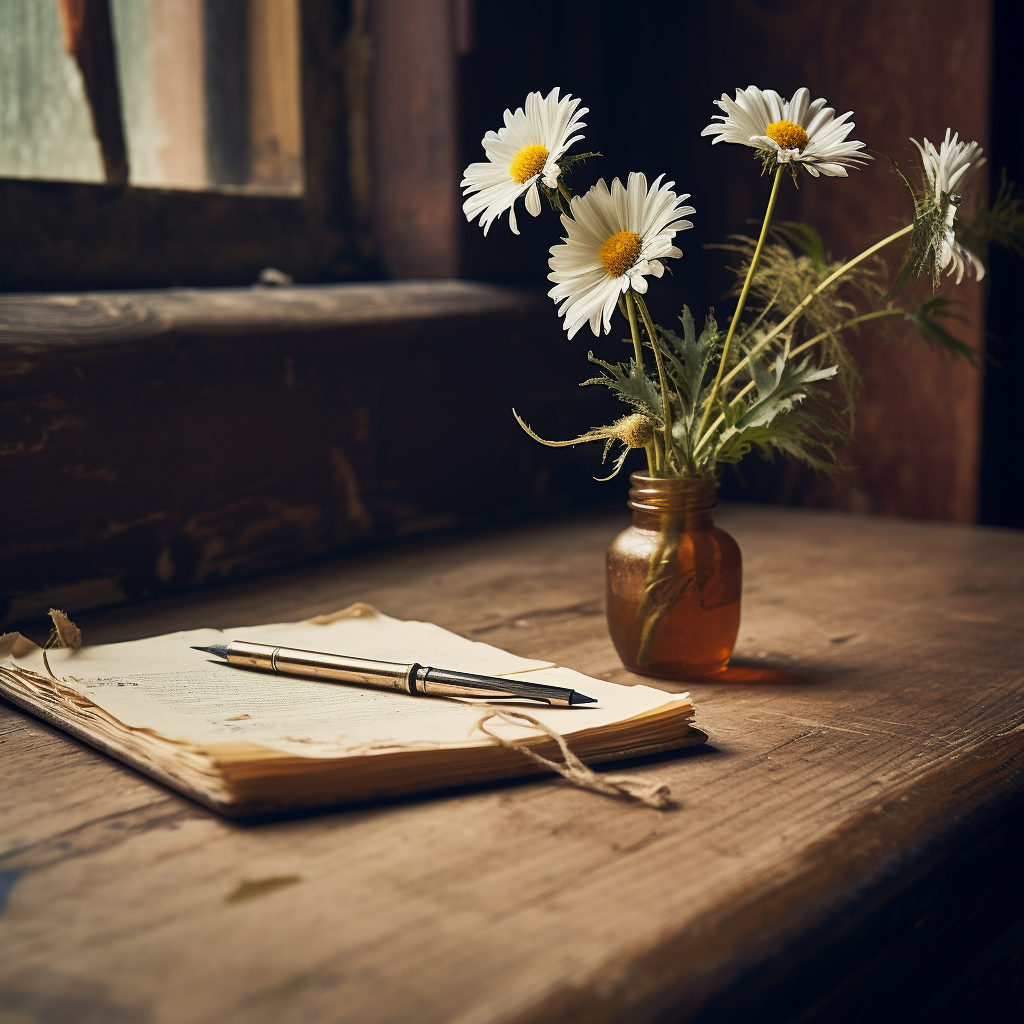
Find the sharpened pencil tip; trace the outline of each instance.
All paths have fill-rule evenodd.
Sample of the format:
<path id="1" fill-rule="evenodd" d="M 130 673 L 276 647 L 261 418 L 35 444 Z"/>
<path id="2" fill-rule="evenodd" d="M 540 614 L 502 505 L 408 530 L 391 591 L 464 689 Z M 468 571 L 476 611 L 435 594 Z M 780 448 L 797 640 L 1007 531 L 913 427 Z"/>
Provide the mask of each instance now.
<path id="1" fill-rule="evenodd" d="M 227 645 L 212 645 L 207 647 L 193 646 L 192 649 L 206 653 L 209 653 L 222 658 L 227 658 Z"/>
<path id="2" fill-rule="evenodd" d="M 590 697 L 572 690 L 570 698 L 570 705 L 573 705 L 597 702 L 597 698 Z"/>

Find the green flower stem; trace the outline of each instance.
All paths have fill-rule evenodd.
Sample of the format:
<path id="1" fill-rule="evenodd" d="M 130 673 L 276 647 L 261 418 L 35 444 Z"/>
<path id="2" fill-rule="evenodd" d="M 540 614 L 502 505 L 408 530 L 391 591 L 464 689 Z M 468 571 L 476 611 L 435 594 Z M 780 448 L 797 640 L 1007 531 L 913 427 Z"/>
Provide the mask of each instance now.
<path id="1" fill-rule="evenodd" d="M 777 325 L 769 331 L 753 349 L 727 374 L 722 379 L 723 386 L 727 386 L 743 368 L 749 364 L 750 360 L 761 352 L 777 337 L 779 333 L 800 316 L 813 299 L 823 292 L 851 269 L 886 246 L 913 231 L 914 224 L 910 224 L 886 237 L 873 245 L 835 271 L 811 292 Z M 699 439 L 694 447 L 694 454 L 703 447 L 724 417 L 720 416 L 712 427 L 705 432 L 703 424 L 698 432 Z M 802 351 L 811 344 L 820 340 L 825 335 L 820 335 L 799 347 L 798 351 Z M 724 362 L 724 357 L 720 367 L 720 373 Z"/>
<path id="2" fill-rule="evenodd" d="M 865 322 L 886 317 L 906 315 L 903 310 L 882 310 L 858 316 L 839 326 L 833 330 L 843 330 Z M 789 353 L 789 358 L 793 358 L 828 337 L 833 331 L 824 331 L 800 345 Z M 721 413 L 708 429 L 707 433 L 698 441 L 694 451 L 699 450 L 725 420 L 725 414 Z M 730 405 L 746 395 L 754 386 L 754 381 L 749 381 L 733 398 Z"/>
<path id="3" fill-rule="evenodd" d="M 672 435 L 672 409 L 669 394 L 667 378 L 657 340 L 656 328 L 642 297 L 630 288 L 630 294 L 639 310 L 649 337 L 657 366 L 663 408 L 665 461 L 663 469 L 666 473 L 670 470 L 669 461 L 675 450 Z"/>
<path id="4" fill-rule="evenodd" d="M 732 340 L 744 308 L 758 261 L 766 240 L 779 190 L 782 175 L 786 167 L 781 163 L 777 169 L 761 231 L 758 239 L 723 347 L 717 374 L 706 404 L 697 433 L 698 438 L 703 434 L 721 386 Z"/>
<path id="5" fill-rule="evenodd" d="M 631 287 L 625 294 L 625 301 L 635 353 L 635 358 L 638 369 L 643 371 L 644 366 L 637 314 Z M 654 476 L 659 466 L 657 447 L 653 439 L 645 446 L 647 455 L 649 475 Z"/>
<path id="6" fill-rule="evenodd" d="M 855 317 L 840 326 L 837 330 L 844 330 L 857 325 L 874 320 L 894 316 L 906 317 L 906 313 L 901 309 L 887 309 L 872 312 Z M 790 353 L 790 358 L 795 357 L 814 345 L 825 339 L 832 332 L 824 331 L 793 349 Z"/>
<path id="7" fill-rule="evenodd" d="M 723 379 L 723 384 L 727 385 L 749 362 L 751 358 L 763 350 L 774 338 L 800 315 L 813 299 L 822 293 L 844 274 L 885 246 L 897 240 L 913 230 L 913 223 L 879 241 L 838 269 L 804 298 L 783 321 L 769 331 L 761 340 Z"/>

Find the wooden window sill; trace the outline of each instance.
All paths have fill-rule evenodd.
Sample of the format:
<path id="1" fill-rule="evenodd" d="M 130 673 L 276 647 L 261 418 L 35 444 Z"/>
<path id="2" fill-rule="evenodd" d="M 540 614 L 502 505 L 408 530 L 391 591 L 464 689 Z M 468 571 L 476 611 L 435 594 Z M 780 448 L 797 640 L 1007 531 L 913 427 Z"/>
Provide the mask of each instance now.
<path id="1" fill-rule="evenodd" d="M 0 471 L 6 497 L 0 517 L 0 622 L 11 623 L 43 614 L 50 605 L 79 610 L 249 576 L 390 538 L 524 515 L 597 496 L 595 452 L 554 452 L 529 441 L 510 416 L 513 403 L 552 433 L 563 437 L 594 420 L 597 396 L 576 386 L 587 369 L 578 346 L 566 346 L 549 303 L 537 294 L 458 280 L 289 287 L 0 296 L 0 384 L 4 427 L 0 444 Z"/>

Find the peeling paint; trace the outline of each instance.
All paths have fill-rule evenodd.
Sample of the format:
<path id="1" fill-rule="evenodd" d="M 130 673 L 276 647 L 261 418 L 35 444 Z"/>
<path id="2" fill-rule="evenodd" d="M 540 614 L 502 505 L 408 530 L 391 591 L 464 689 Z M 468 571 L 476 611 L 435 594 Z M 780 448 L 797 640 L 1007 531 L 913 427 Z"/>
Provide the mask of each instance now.
<path id="1" fill-rule="evenodd" d="M 33 453 L 43 451 L 52 434 L 68 428 L 81 428 L 85 424 L 78 418 L 71 415 L 65 415 L 56 418 L 47 426 L 42 428 L 37 441 L 30 443 L 25 441 L 11 442 L 0 447 L 0 455 L 6 455 L 15 454 L 26 450 Z"/>
<path id="2" fill-rule="evenodd" d="M 74 466 L 64 467 L 61 472 L 80 480 L 100 480 L 107 483 L 113 483 L 117 478 L 117 474 L 112 470 L 106 467 L 99 467 L 91 468 L 87 467 L 83 464 L 79 463 Z"/>
<path id="3" fill-rule="evenodd" d="M 182 527 L 182 532 L 200 545 L 198 564 L 190 578 L 195 583 L 228 576 L 239 566 L 252 562 L 251 547 L 270 547 L 266 540 L 276 534 L 294 530 L 307 537 L 319 534 L 324 512 L 316 505 L 291 505 L 271 499 L 245 499 L 189 518 Z"/>
<path id="4" fill-rule="evenodd" d="M 39 395 L 34 399 L 33 403 L 38 410 L 49 412 L 58 412 L 63 411 L 67 408 L 67 404 L 64 400 L 53 394 L 47 392 Z"/>
<path id="5" fill-rule="evenodd" d="M 34 370 L 34 363 L 27 361 L 4 360 L 0 362 L 0 377 L 6 377 L 23 376 Z"/>

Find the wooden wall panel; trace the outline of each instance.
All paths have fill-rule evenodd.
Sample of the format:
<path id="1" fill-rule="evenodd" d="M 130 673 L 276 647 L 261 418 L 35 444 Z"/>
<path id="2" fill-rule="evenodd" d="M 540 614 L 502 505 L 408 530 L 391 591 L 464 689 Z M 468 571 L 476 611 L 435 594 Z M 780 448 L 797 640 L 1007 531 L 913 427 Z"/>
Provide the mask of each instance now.
<path id="1" fill-rule="evenodd" d="M 455 21 L 450 0 L 374 0 L 370 3 L 368 24 L 373 53 L 370 77 L 370 131 L 372 162 L 372 211 L 379 260 L 385 276 L 397 278 L 445 278 L 458 276 L 459 181 L 461 177 L 456 148 Z"/>
<path id="2" fill-rule="evenodd" d="M 513 518 L 613 494 L 590 479 L 600 470 L 600 446 L 554 451 L 530 440 L 511 417 L 513 403 L 542 432 L 562 438 L 606 416 L 598 389 L 579 389 L 576 359 L 560 340 L 545 299 L 489 286 L 449 282 L 253 289 L 0 297 L 0 625 L 43 614 L 51 604 L 71 611 L 248 577 L 365 544 Z M 481 337 L 496 351 L 521 354 L 499 373 L 480 353 Z M 544 352 L 544 374 L 534 371 Z"/>
<path id="3" fill-rule="evenodd" d="M 917 167 L 908 138 L 926 136 L 937 143 L 948 127 L 989 149 L 991 8 L 987 0 L 965 5 L 947 0 L 848 0 L 807 7 L 814 12 L 815 37 L 801 51 L 808 86 L 841 110 L 854 109 L 857 126 L 855 136 L 908 166 Z M 853 346 L 865 374 L 855 439 L 846 457 L 851 469 L 827 489 L 819 487 L 815 501 L 835 507 L 932 519 L 972 522 L 977 515 L 982 383 L 980 370 L 940 353 L 926 352 L 914 331 L 901 331 L 901 341 L 887 340 L 881 330 L 870 330 Z M 816 182 L 802 189 L 801 212 L 806 219 L 820 226 L 832 251 L 849 255 L 907 221 L 907 193 L 896 177 L 876 167 L 843 180 Z M 966 321 L 955 332 L 980 351 L 984 344 L 984 290 L 981 284 L 965 281 L 959 288 L 949 287 Z M 982 171 L 972 184 L 983 190 L 987 175 Z"/>
<path id="4" fill-rule="evenodd" d="M 754 83 L 790 95 L 803 84 L 841 113 L 852 109 L 856 126 L 851 136 L 916 171 L 918 161 L 909 137 L 941 139 L 947 126 L 989 148 L 992 13 L 990 0 L 965 6 L 948 0 L 834 0 L 823 4 L 808 0 L 728 0 L 710 9 L 707 35 L 723 42 L 708 72 L 728 90 Z M 850 344 L 864 372 L 853 443 L 842 457 L 848 469 L 833 481 L 823 481 L 789 462 L 766 466 L 751 460 L 742 468 L 750 490 L 727 481 L 729 496 L 931 519 L 974 521 L 978 506 L 981 432 L 982 375 L 980 369 L 928 349 L 914 329 L 865 330 Z M 850 256 L 907 222 L 912 213 L 905 188 L 883 159 L 850 174 L 847 179 L 812 179 L 801 173 L 799 193 L 779 202 L 783 217 L 807 220 L 820 229 L 827 247 L 836 258 Z M 950 291 L 967 323 L 955 325 L 954 333 L 979 350 L 984 347 L 984 286 L 966 282 Z M 741 162 L 714 153 L 723 177 L 719 199 L 740 215 L 730 197 L 738 196 L 749 217 L 757 207 Z M 894 246 L 888 255 L 895 269 L 904 250 Z M 987 167 L 973 182 L 984 193 Z"/>

